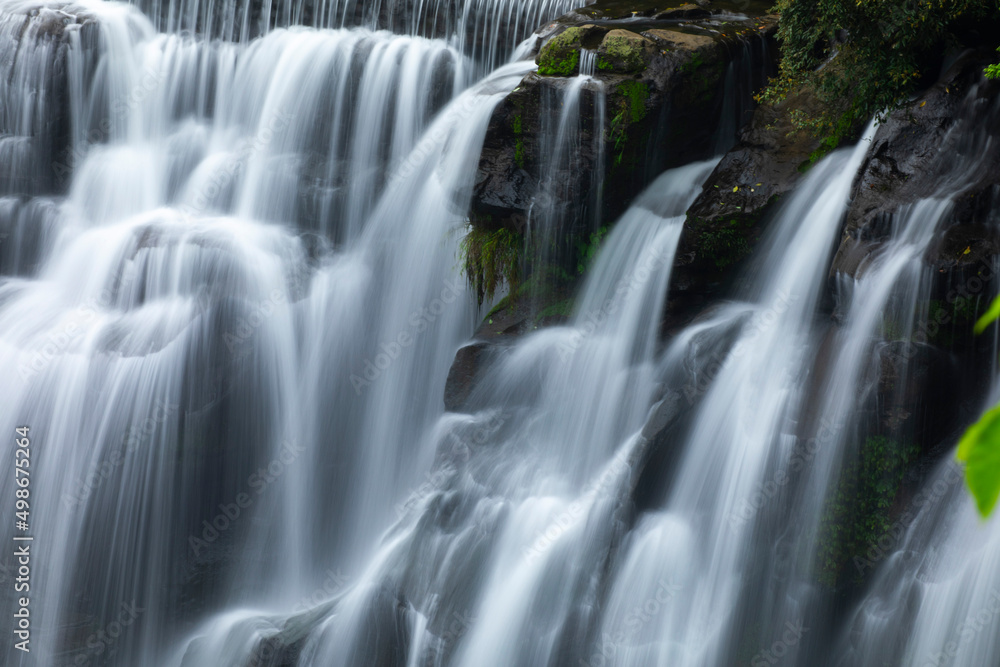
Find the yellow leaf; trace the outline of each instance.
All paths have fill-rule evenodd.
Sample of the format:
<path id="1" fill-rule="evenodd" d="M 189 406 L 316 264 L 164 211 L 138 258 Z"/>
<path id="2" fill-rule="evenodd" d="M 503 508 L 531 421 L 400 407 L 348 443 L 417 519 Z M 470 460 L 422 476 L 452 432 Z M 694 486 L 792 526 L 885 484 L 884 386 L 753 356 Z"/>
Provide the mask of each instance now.
<path id="1" fill-rule="evenodd" d="M 925 106 L 926 105 L 926 101 L 927 100 L 923 101 L 920 105 L 921 108 Z"/>
<path id="2" fill-rule="evenodd" d="M 965 255 L 969 254 L 971 251 L 971 245 L 964 250 L 962 254 Z"/>
<path id="3" fill-rule="evenodd" d="M 733 191 L 733 192 L 737 192 L 739 190 L 738 186 L 734 186 Z"/>

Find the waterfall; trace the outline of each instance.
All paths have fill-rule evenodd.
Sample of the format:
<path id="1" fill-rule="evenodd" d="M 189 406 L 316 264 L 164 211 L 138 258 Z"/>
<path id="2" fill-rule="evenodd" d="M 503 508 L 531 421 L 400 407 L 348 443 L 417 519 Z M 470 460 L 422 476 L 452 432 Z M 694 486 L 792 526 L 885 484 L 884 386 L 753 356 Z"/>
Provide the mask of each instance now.
<path id="1" fill-rule="evenodd" d="M 11 462 L 22 432 L 30 443 L 30 530 L 8 520 L 0 534 L 10 547 L 30 532 L 32 652 L 24 653 L 5 628 L 0 651 L 4 665 L 497 667 L 546 665 L 727 667 L 735 664 L 983 666 L 1000 661 L 994 618 L 1000 606 L 997 520 L 979 521 L 953 462 L 933 460 L 902 523 L 869 565 L 872 578 L 845 600 L 824 570 L 829 516 L 869 437 L 906 445 L 917 429 L 891 416 L 929 346 L 917 340 L 930 315 L 936 277 L 923 261 L 943 237 L 969 185 L 995 156 L 997 109 L 966 90 L 962 114 L 927 167 L 940 174 L 937 186 L 850 238 L 865 250 L 850 272 L 830 273 L 858 177 L 872 157 L 874 122 L 857 143 L 820 159 L 766 221 L 764 236 L 719 300 L 666 333 L 672 275 L 691 224 L 686 215 L 720 157 L 635 179 L 646 186 L 608 230 L 601 230 L 610 122 L 596 50 L 582 49 L 579 76 L 547 79 L 538 115 L 538 180 L 524 224 L 528 262 L 544 267 L 577 239 L 607 234 L 576 286 L 571 315 L 554 325 L 485 341 L 490 352 L 460 413 L 443 408 L 449 367 L 484 317 L 460 267 L 479 158 L 496 107 L 537 69 L 530 58 L 546 22 L 583 4 L 566 0 L 257 0 L 0 1 L 0 371 L 5 379 L 0 425 Z M 761 41 L 733 44 L 713 140 L 702 154 L 728 150 L 746 118 L 748 92 L 771 65 Z M 9 613 L 19 605 L 12 560 L 0 561 L 0 600 Z M 23 485 L 10 473 L 0 483 L 6 508 Z M 951 449 L 955 433 L 940 433 L 934 451 Z M 649 152 L 664 129 L 650 121 Z M 977 308 L 998 288 L 996 278 L 978 297 Z M 993 365 L 990 404 L 1000 395 Z"/>
<path id="2" fill-rule="evenodd" d="M 878 572 L 870 591 L 857 606 L 838 640 L 837 665 L 865 663 L 972 666 L 995 663 L 1000 657 L 1000 643 L 993 628 L 1000 605 L 1000 581 L 997 558 L 1000 531 L 995 517 L 982 522 L 964 486 L 963 473 L 956 461 L 942 461 L 909 502 L 899 521 L 871 547 L 862 566 Z M 915 306 L 921 302 L 904 289 L 918 287 L 926 291 L 927 271 L 912 261 L 928 242 L 952 203 L 931 198 L 920 202 L 902 218 L 903 224 L 893 233 L 894 243 L 868 279 L 885 291 L 897 284 L 902 286 L 903 317 L 895 316 L 906 327 L 900 338 L 912 341 L 936 322 L 930 313 Z M 950 149 L 935 156 L 929 167 L 943 174 L 936 196 L 961 192 L 991 158 L 996 143 L 988 128 L 1000 117 L 1000 103 L 982 104 L 974 87 L 965 96 L 960 124 L 946 137 Z M 961 296 L 984 304 L 990 294 L 999 293 L 998 268 L 994 260 L 985 278 L 973 277 L 978 285 L 975 296 Z M 981 409 L 992 408 L 997 403 L 996 327 L 992 327 L 992 384 Z M 860 294 L 865 288 L 859 284 L 854 291 Z M 910 350 L 920 345 L 909 341 Z"/>
<path id="3" fill-rule="evenodd" d="M 129 0 L 152 19 L 157 29 L 169 32 L 193 32 L 230 41 L 246 41 L 275 29 L 297 25 L 328 29 L 362 27 L 372 30 L 387 29 L 397 33 L 447 40 L 461 52 L 473 58 L 488 71 L 495 69 L 514 53 L 517 47 L 547 20 L 561 15 L 581 5 L 572 0 L 383 0 L 367 3 L 356 0 Z"/>
<path id="4" fill-rule="evenodd" d="M 160 33 L 141 14 L 121 4 L 89 3 L 80 15 L 4 13 L 5 33 L 27 24 L 18 58 L 4 61 L 4 146 L 15 169 L 4 181 L 3 221 L 16 245 L 4 244 L 2 297 L 0 363 L 11 380 L 0 422 L 11 429 L 28 424 L 36 444 L 32 496 L 38 498 L 31 529 L 49 536 L 34 561 L 33 627 L 49 640 L 28 657 L 4 643 L 5 664 L 158 664 L 193 623 L 225 605 L 299 603 L 327 580 L 331 562 L 353 572 L 393 511 L 395 489 L 413 484 L 432 453 L 419 436 L 437 415 L 450 357 L 471 328 L 473 310 L 454 266 L 477 153 L 491 109 L 531 66 L 516 63 L 470 89 L 468 59 L 441 41 L 358 30 L 279 29 L 243 45 Z M 67 181 L 65 198 L 31 197 L 55 169 Z M 59 96 L 40 86 L 59 83 L 45 72 L 56 66 L 82 77 Z M 60 33 L 47 22 L 82 34 L 51 41 L 31 31 Z M 69 116 L 73 122 L 62 131 L 47 118 Z M 4 480 L 3 493 L 14 494 L 13 480 Z M 123 633 L 122 609 L 132 614 Z M 271 576 L 279 561 L 287 575 Z"/>

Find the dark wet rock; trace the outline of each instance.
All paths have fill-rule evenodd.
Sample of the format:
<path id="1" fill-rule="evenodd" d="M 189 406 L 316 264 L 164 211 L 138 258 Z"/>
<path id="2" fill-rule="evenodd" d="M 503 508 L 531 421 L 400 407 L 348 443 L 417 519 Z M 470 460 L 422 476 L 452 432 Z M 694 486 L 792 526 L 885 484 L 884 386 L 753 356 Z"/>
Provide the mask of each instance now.
<path id="1" fill-rule="evenodd" d="M 671 21 L 679 23 L 725 15 L 739 15 L 754 17 L 766 15 L 774 4 L 771 0 L 695 0 L 688 2 L 681 0 L 597 0 L 596 2 L 575 10 L 571 16 L 578 16 L 587 19 L 611 20 L 632 19 L 639 17 L 652 18 L 659 21 Z"/>
<path id="2" fill-rule="evenodd" d="M 486 342 L 473 342 L 464 346 L 457 351 L 446 381 L 444 396 L 445 409 L 449 411 L 462 411 L 466 406 L 469 398 L 477 384 L 483 377 L 486 369 L 497 356 L 497 346 Z"/>
<path id="3" fill-rule="evenodd" d="M 680 7 L 660 12 L 654 15 L 655 20 L 684 20 L 701 19 L 710 17 L 711 13 L 706 7 L 702 7 L 696 4 L 685 4 Z"/>
<path id="4" fill-rule="evenodd" d="M 82 75 L 87 79 L 95 61 L 98 25 L 95 19 L 73 6 L 32 7 L 24 5 L 9 9 L 0 9 L 0 76 L 7 83 L 0 104 L 0 135 L 5 143 L 4 160 L 0 165 L 0 195 L 29 196 L 60 193 L 65 190 L 73 159 L 71 152 L 70 86 L 68 57 L 72 34 L 80 35 Z"/>
<path id="5" fill-rule="evenodd" d="M 486 134 L 475 181 L 470 218 L 473 226 L 484 229 L 506 228 L 523 235 L 531 224 L 551 241 L 542 253 L 545 265 L 575 275 L 579 262 L 577 254 L 598 227 L 611 224 L 654 177 L 666 169 L 709 157 L 720 146 L 720 126 L 736 128 L 749 116 L 742 111 L 752 106 L 751 93 L 761 85 L 772 64 L 774 18 L 697 22 L 656 21 L 638 23 L 589 22 L 581 11 L 559 18 L 538 55 L 539 71 L 531 73 L 496 107 Z M 579 71 L 585 54 L 594 65 L 594 78 L 582 84 L 579 102 L 578 138 L 571 152 L 559 160 L 554 140 L 566 91 L 581 82 L 572 78 Z M 742 82 L 732 91 L 739 104 L 723 105 L 727 78 Z M 526 273 L 531 274 L 537 258 L 528 257 Z M 530 315 L 525 319 L 532 327 L 537 324 Z"/>
<path id="6" fill-rule="evenodd" d="M 951 204 L 922 259 L 929 281 L 926 301 L 917 304 L 915 329 L 905 334 L 905 343 L 916 351 L 905 376 L 905 395 L 890 399 L 882 395 L 877 421 L 879 429 L 902 428 L 920 435 L 923 450 L 944 440 L 944 430 L 972 421 L 982 406 L 970 397 L 988 391 L 989 375 L 996 362 L 991 335 L 975 336 L 972 326 L 993 298 L 1000 261 L 1000 148 L 993 139 L 1000 134 L 1000 84 L 986 82 L 981 73 L 991 54 L 968 52 L 939 81 L 905 107 L 892 113 L 876 132 L 854 187 L 841 244 L 831 267 L 831 284 L 861 275 L 893 233 L 893 227 L 926 198 L 944 199 Z M 882 356 L 883 384 L 904 376 L 898 361 L 888 362 Z M 950 354 L 951 376 L 944 373 L 936 354 Z M 943 446 L 942 455 L 954 443 L 949 439 Z"/>
<path id="7" fill-rule="evenodd" d="M 690 405 L 680 391 L 667 390 L 660 400 L 651 407 L 640 436 L 647 441 L 646 447 L 642 449 L 641 459 L 635 463 L 632 493 L 638 511 L 655 508 L 669 492 L 682 451 L 682 439 L 677 435 L 683 430 L 684 418 L 690 411 Z"/>
<path id="8" fill-rule="evenodd" d="M 820 140 L 809 132 L 797 129 L 793 124 L 791 113 L 794 109 L 814 114 L 820 104 L 809 92 L 798 92 L 779 104 L 761 106 L 755 110 L 749 123 L 741 132 L 738 144 L 727 152 L 706 182 L 702 193 L 688 211 L 671 285 L 672 313 L 688 311 L 684 304 L 698 305 L 717 293 L 739 262 L 749 255 L 761 236 L 767 215 L 781 198 L 798 184 L 820 145 Z"/>
<path id="9" fill-rule="evenodd" d="M 879 346 L 875 352 L 878 369 L 878 383 L 872 404 L 877 422 L 877 430 L 883 433 L 902 434 L 908 440 L 914 441 L 923 451 L 931 449 L 960 424 L 955 421 L 960 414 L 961 391 L 953 390 L 962 383 L 954 358 L 933 345 L 907 341 L 893 341 Z"/>
<path id="10" fill-rule="evenodd" d="M 1000 147 L 987 139 L 1000 134 L 1000 83 L 985 81 L 981 73 L 990 56 L 972 51 L 960 59 L 937 83 L 908 105 L 892 113 L 878 129 L 853 189 L 853 199 L 847 218 L 843 240 L 831 271 L 854 275 L 863 258 L 889 237 L 894 222 L 911 206 L 925 198 L 936 196 L 952 200 L 953 206 L 942 226 L 943 235 L 932 245 L 925 259 L 944 276 L 959 267 L 975 265 L 999 253 L 996 221 L 1000 218 Z"/>

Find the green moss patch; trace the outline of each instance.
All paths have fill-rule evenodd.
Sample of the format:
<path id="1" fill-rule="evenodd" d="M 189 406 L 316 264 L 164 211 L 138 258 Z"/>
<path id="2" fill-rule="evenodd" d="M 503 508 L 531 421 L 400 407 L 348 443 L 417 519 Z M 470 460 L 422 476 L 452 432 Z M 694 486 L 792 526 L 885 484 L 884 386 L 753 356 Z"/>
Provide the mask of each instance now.
<path id="1" fill-rule="evenodd" d="M 583 35 L 582 29 L 578 27 L 570 27 L 544 45 L 538 57 L 538 74 L 548 76 L 572 76 L 578 73 L 581 46 L 580 41 Z"/>
<path id="2" fill-rule="evenodd" d="M 649 91 L 647 85 L 639 81 L 625 81 L 619 85 L 618 89 L 626 102 L 625 107 L 628 111 L 630 116 L 630 122 L 634 123 L 643 119 L 646 115 L 646 103 L 649 97 Z"/>
<path id="3" fill-rule="evenodd" d="M 574 300 L 571 298 L 553 304 L 540 311 L 537 316 L 539 320 L 550 317 L 562 317 L 567 318 L 572 315 Z"/>
<path id="4" fill-rule="evenodd" d="M 842 585 L 861 582 L 870 569 L 857 563 L 867 563 L 870 552 L 881 548 L 880 544 L 894 538 L 892 508 L 900 492 L 906 472 L 918 456 L 918 448 L 911 444 L 903 444 L 882 436 L 868 437 L 861 448 L 857 460 L 846 466 L 825 508 L 820 529 L 818 564 L 820 581 L 832 588 Z"/>
<path id="5" fill-rule="evenodd" d="M 609 31 L 601 42 L 598 52 L 598 68 L 605 71 L 612 70 L 627 73 L 638 72 L 645 68 L 647 46 L 651 44 L 647 39 L 637 34 L 621 29 Z"/>
<path id="6" fill-rule="evenodd" d="M 706 259 L 713 262 L 718 270 L 722 270 L 738 262 L 751 253 L 751 248 L 744 234 L 733 226 L 705 229 L 699 234 L 696 243 L 697 251 Z"/>

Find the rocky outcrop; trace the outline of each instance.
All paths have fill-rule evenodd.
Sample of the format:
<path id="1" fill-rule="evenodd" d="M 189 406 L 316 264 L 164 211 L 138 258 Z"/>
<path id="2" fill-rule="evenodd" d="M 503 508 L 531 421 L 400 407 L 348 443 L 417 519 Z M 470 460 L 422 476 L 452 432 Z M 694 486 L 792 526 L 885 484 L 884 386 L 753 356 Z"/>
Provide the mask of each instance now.
<path id="1" fill-rule="evenodd" d="M 769 17 L 732 23 L 724 33 L 700 29 L 696 23 L 680 29 L 677 24 L 667 21 L 624 29 L 612 23 L 572 25 L 564 23 L 579 20 L 578 14 L 560 18 L 560 30 L 540 49 L 537 73 L 529 74 L 495 110 L 487 133 L 477 173 L 472 206 L 473 221 L 485 220 L 522 231 L 530 211 L 536 210 L 544 178 L 563 186 L 556 195 L 579 204 L 596 195 L 595 176 L 604 173 L 600 220 L 612 221 L 651 178 L 664 169 L 711 155 L 721 113 L 726 67 L 736 59 L 745 57 L 743 46 L 768 39 L 775 24 Z M 552 165 L 552 155 L 561 149 L 554 145 L 566 94 L 574 86 L 582 87 L 579 109 L 579 129 L 573 159 Z M 581 84 L 569 78 L 580 73 L 581 62 L 590 57 L 595 69 L 592 81 Z M 763 49 L 749 58 L 765 59 Z"/>
<path id="2" fill-rule="evenodd" d="M 1000 134 L 1000 83 L 986 81 L 981 73 L 993 54 L 970 51 L 961 56 L 943 77 L 915 100 L 889 115 L 878 129 L 853 188 L 853 199 L 847 215 L 843 238 L 831 269 L 831 275 L 857 276 L 881 248 L 902 216 L 910 215 L 921 201 L 932 198 L 950 203 L 923 258 L 933 279 L 914 339 L 958 354 L 956 362 L 965 366 L 967 377 L 985 381 L 984 372 L 990 365 L 982 356 L 992 354 L 987 340 L 972 334 L 972 325 L 993 296 L 1000 243 L 1000 147 L 994 139 Z"/>
<path id="3" fill-rule="evenodd" d="M 474 187 L 470 217 L 474 229 L 505 230 L 534 240 L 535 246 L 526 248 L 523 270 L 525 278 L 539 270 L 575 276 L 594 233 L 612 223 L 652 179 L 663 170 L 708 157 L 732 141 L 727 137 L 743 122 L 752 103 L 751 95 L 772 68 L 774 16 L 739 17 L 695 6 L 647 6 L 649 22 L 620 21 L 612 3 L 598 3 L 566 15 L 544 30 L 537 56 L 538 70 L 529 74 L 495 109 L 485 138 Z M 540 313 L 556 302 L 541 302 L 531 306 Z M 565 284 L 543 292 L 565 293 Z"/>
<path id="4" fill-rule="evenodd" d="M 794 125 L 791 110 L 817 111 L 822 105 L 810 91 L 799 91 L 778 104 L 760 106 L 755 110 L 749 123 L 742 129 L 738 143 L 724 156 L 705 184 L 702 194 L 689 209 L 679 248 L 671 283 L 670 312 L 680 316 L 715 296 L 741 260 L 748 256 L 760 238 L 767 215 L 781 198 L 795 187 L 819 154 L 821 142 L 815 135 Z"/>
<path id="5" fill-rule="evenodd" d="M 894 220 L 913 204 L 930 196 L 951 199 L 953 206 L 943 226 L 944 234 L 933 244 L 925 260 L 945 275 L 981 264 L 1000 253 L 996 222 L 1000 203 L 1000 147 L 994 139 L 1000 132 L 1000 84 L 983 80 L 982 69 L 989 60 L 984 55 L 972 52 L 959 59 L 941 79 L 916 100 L 889 115 L 877 131 L 855 186 L 842 242 L 831 271 L 854 275 L 864 258 L 888 238 Z"/>
<path id="6" fill-rule="evenodd" d="M 444 393 L 444 408 L 449 411 L 470 411 L 474 409 L 470 400 L 477 385 L 483 378 L 489 368 L 506 351 L 506 347 L 479 341 L 475 341 L 458 349 L 447 378 Z"/>
<path id="7" fill-rule="evenodd" d="M 65 156 L 69 151 L 71 130 L 68 61 L 72 33 L 78 33 L 84 49 L 96 39 L 97 23 L 79 7 L 68 4 L 64 7 L 50 6 L 44 7 L 18 6 L 12 9 L 0 9 L 0 74 L 5 84 L 0 94 L 0 181 L 0 195 L 31 196 L 61 192 L 67 185 L 61 169 L 69 170 Z"/>

